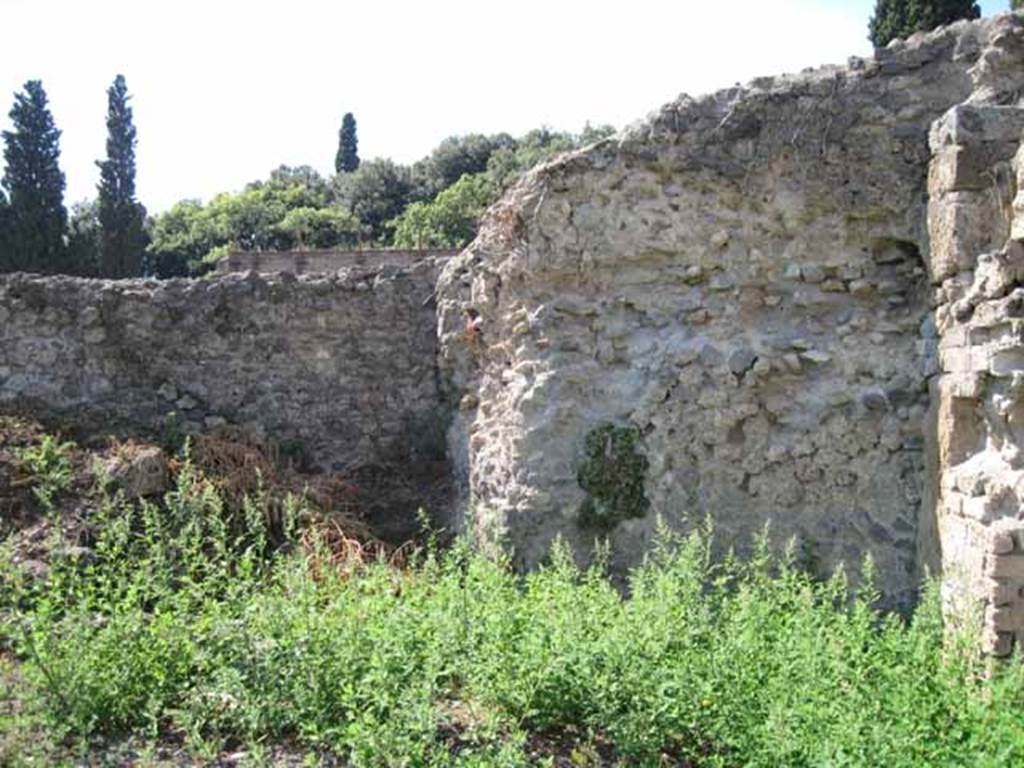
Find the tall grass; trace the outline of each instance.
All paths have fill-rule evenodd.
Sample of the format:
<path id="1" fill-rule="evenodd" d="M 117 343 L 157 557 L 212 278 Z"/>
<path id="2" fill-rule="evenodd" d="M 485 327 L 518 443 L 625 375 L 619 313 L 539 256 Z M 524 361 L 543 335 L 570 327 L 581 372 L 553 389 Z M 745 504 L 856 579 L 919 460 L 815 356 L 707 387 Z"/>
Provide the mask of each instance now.
<path id="1" fill-rule="evenodd" d="M 1000 766 L 1024 764 L 1024 677 L 1016 663 L 984 675 L 967 649 L 944 641 L 937 595 L 929 588 L 912 622 L 878 614 L 870 583 L 852 598 L 842 574 L 822 583 L 809 577 L 788 558 L 773 558 L 764 545 L 751 562 L 712 563 L 708 530 L 680 538 L 665 534 L 647 562 L 632 573 L 625 600 L 597 566 L 581 572 L 561 546 L 553 550 L 549 565 L 524 577 L 460 544 L 444 554 L 429 546 L 410 567 L 400 571 L 383 563 L 339 563 L 315 535 L 298 544 L 296 504 L 271 529 L 257 502 L 231 509 L 186 467 L 161 506 L 108 496 L 103 504 L 97 542 L 88 561 L 55 560 L 46 578 L 33 582 L 3 558 L 0 638 L 22 662 L 18 695 L 55 741 L 86 744 L 135 732 L 182 738 L 197 752 L 287 740 L 334 751 L 360 766 L 525 765 L 530 734 L 572 731 L 610 744 L 625 765 L 768 766 Z"/>

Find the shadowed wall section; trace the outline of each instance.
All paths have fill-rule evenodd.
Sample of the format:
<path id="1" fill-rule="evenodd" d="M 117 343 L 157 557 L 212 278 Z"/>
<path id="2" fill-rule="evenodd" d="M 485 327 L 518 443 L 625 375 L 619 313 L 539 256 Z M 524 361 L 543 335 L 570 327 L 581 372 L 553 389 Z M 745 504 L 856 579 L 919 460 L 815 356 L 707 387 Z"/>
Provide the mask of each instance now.
<path id="1" fill-rule="evenodd" d="M 211 280 L 111 281 L 20 275 L 0 276 L 0 403 L 32 405 L 46 411 L 71 411 L 134 424 L 159 432 L 173 419 L 188 432 L 231 422 L 297 446 L 314 465 L 341 470 L 359 465 L 443 456 L 444 417 L 437 380 L 433 265 L 425 264 L 408 270 L 389 268 L 340 276 L 234 275 Z"/>

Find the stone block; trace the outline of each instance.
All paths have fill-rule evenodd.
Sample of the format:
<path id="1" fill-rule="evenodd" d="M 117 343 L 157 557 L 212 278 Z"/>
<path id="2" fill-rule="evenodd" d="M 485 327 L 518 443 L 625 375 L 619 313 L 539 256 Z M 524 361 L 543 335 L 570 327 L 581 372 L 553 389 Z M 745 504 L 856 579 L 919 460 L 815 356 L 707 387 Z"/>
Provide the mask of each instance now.
<path id="1" fill-rule="evenodd" d="M 934 154 L 929 170 L 929 191 L 932 196 L 961 191 L 982 191 L 994 189 L 996 180 L 993 169 L 997 164 L 1007 162 L 1012 156 L 1018 144 L 1014 142 L 986 142 L 979 144 L 944 146 Z"/>
<path id="2" fill-rule="evenodd" d="M 1015 548 L 1015 543 L 1014 538 L 1011 533 L 1004 531 L 994 533 L 991 540 L 990 551 L 996 555 L 1007 555 L 1013 552 Z"/>
<path id="3" fill-rule="evenodd" d="M 985 575 L 995 579 L 1004 579 L 1019 582 L 1024 582 L 1024 554 L 993 555 L 986 560 Z"/>
<path id="4" fill-rule="evenodd" d="M 995 143 L 1018 144 L 1024 131 L 1024 110 L 1011 106 L 972 104 L 959 104 L 952 107 L 933 124 L 929 137 L 929 142 L 933 151 L 939 151 L 952 145 L 973 145 L 990 142 Z"/>
<path id="5" fill-rule="evenodd" d="M 993 656 L 999 658 L 1009 657 L 1013 652 L 1015 641 L 1015 636 L 1013 633 L 997 631 L 988 635 L 986 639 L 987 652 Z"/>
<path id="6" fill-rule="evenodd" d="M 978 255 L 1000 247 L 1009 233 L 1008 223 L 996 199 L 984 192 L 953 192 L 930 199 L 928 206 L 928 223 L 931 242 L 929 260 L 929 269 L 932 282 L 938 282 L 964 271 L 973 269 Z"/>
<path id="7" fill-rule="evenodd" d="M 993 606 L 990 612 L 988 620 L 990 625 L 996 632 L 1003 633 L 1015 633 L 1024 631 L 1024 610 L 1021 606 L 1009 605 L 1004 605 L 1000 606 Z"/>

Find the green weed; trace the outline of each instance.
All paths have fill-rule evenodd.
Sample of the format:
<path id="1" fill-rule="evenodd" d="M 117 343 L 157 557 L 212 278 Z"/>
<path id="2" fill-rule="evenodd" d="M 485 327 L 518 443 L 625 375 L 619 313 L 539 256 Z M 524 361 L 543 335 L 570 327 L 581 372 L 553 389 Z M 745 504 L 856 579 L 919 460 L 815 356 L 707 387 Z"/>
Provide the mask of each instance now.
<path id="1" fill-rule="evenodd" d="M 30 484 L 33 494 L 41 506 L 48 511 L 52 511 L 59 496 L 71 486 L 74 478 L 71 453 L 75 446 L 72 442 L 62 442 L 48 434 L 42 437 L 38 444 L 23 449 L 17 453 L 16 458 L 20 469 Z"/>
<path id="2" fill-rule="evenodd" d="M 877 612 L 869 562 L 866 585 L 852 596 L 841 573 L 826 581 L 812 579 L 791 557 L 772 557 L 765 541 L 750 562 L 713 562 L 709 530 L 682 537 L 663 532 L 656 550 L 631 575 L 626 599 L 598 567 L 580 571 L 565 548 L 557 544 L 547 566 L 526 576 L 515 575 L 506 560 L 483 557 L 462 541 L 443 553 L 431 545 L 404 571 L 382 562 L 355 563 L 331 557 L 329 540 L 308 530 L 300 541 L 292 523 L 272 530 L 257 501 L 235 511 L 185 464 L 176 487 L 159 505 L 108 498 L 101 509 L 93 558 L 87 563 L 55 560 L 44 579 L 28 580 L 9 561 L 0 562 L 0 592 L 8 619 L 2 634 L 20 663 L 15 695 L 53 743 L 92 745 L 133 734 L 151 740 L 170 733 L 184 739 L 195 755 L 215 755 L 221 749 L 289 742 L 312 754 L 336 753 L 357 766 L 517 766 L 531 764 L 527 744 L 536 734 L 577 734 L 571 758 L 588 765 L 597 744 L 610 745 L 621 765 L 768 766 L 992 766 L 1024 764 L 1024 674 L 1016 663 L 983 675 L 975 656 L 944 638 L 937 592 L 930 586 L 911 622 Z"/>

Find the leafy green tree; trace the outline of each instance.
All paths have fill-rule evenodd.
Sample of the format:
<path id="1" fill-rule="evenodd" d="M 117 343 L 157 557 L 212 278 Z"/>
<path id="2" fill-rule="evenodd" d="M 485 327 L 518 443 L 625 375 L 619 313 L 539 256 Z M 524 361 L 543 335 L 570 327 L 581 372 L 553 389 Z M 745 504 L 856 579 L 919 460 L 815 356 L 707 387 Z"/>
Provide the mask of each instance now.
<path id="1" fill-rule="evenodd" d="M 1010 8 L 1013 10 L 1018 10 L 1024 7 L 1024 0 L 1010 0 Z"/>
<path id="2" fill-rule="evenodd" d="M 360 162 L 358 155 L 358 144 L 355 118 L 352 113 L 347 113 L 343 116 L 342 125 L 339 132 L 339 145 L 335 160 L 335 169 L 337 173 L 351 173 L 358 169 Z"/>
<path id="3" fill-rule="evenodd" d="M 182 201 L 163 214 L 154 218 L 151 234 L 152 240 L 147 251 L 147 272 L 161 278 L 205 271 L 206 265 L 215 260 L 210 256 L 215 250 L 218 255 L 233 250 L 256 251 L 290 247 L 276 228 L 289 209 L 270 185 L 249 186 L 240 193 L 223 193 L 215 197 L 205 206 L 194 200 Z"/>
<path id="4" fill-rule="evenodd" d="M 67 247 L 69 261 L 75 265 L 78 274 L 92 276 L 100 274 L 100 255 L 102 239 L 99 215 L 100 209 L 98 201 L 88 200 L 72 204 L 68 226 Z"/>
<path id="5" fill-rule="evenodd" d="M 276 226 L 279 232 L 285 235 L 298 249 L 313 248 L 328 248 L 340 245 L 351 246 L 358 242 L 361 232 L 360 222 L 351 212 L 338 208 L 320 208 L 304 207 L 290 209 Z"/>
<path id="6" fill-rule="evenodd" d="M 500 149 L 494 153 L 488 161 L 487 174 L 492 184 L 498 189 L 506 189 L 523 174 L 536 165 L 547 160 L 560 153 L 570 151 L 578 146 L 573 134 L 552 131 L 546 127 L 531 131 L 518 139 L 513 147 Z"/>
<path id="7" fill-rule="evenodd" d="M 204 207 L 199 200 L 184 200 L 174 205 L 167 211 L 153 218 L 151 229 L 151 239 L 145 256 L 145 274 L 161 278 L 185 276 L 199 269 L 201 262 L 210 250 L 218 244 L 212 234 Z"/>
<path id="8" fill-rule="evenodd" d="M 150 245 L 147 252 L 146 273 L 162 277 L 200 272 L 232 250 L 351 247 L 367 241 L 385 245 L 396 243 L 404 247 L 458 247 L 474 237 L 478 219 L 491 201 L 508 185 L 538 162 L 609 135 L 614 129 L 586 125 L 580 135 L 541 129 L 515 140 L 507 135 L 450 137 L 412 168 L 382 159 L 364 162 L 355 171 L 336 174 L 329 183 L 309 166 L 279 167 L 267 179 L 250 183 L 241 192 L 220 194 L 204 205 L 196 201 L 183 201 L 152 220 Z"/>
<path id="9" fill-rule="evenodd" d="M 451 186 L 464 176 L 480 173 L 485 170 L 492 155 L 499 150 L 514 150 L 517 143 L 509 134 L 503 133 L 490 136 L 479 134 L 472 134 L 464 136 L 452 136 L 445 139 L 425 158 L 415 164 L 412 170 L 416 186 L 415 199 L 426 201 L 431 199 L 443 190 Z"/>
<path id="10" fill-rule="evenodd" d="M 207 207 L 206 213 L 209 230 L 220 243 L 230 243 L 234 248 L 246 251 L 258 251 L 280 248 L 281 244 L 275 227 L 286 215 L 288 207 L 281 197 L 268 190 L 249 188 L 238 194 L 224 193 L 216 196 Z"/>
<path id="11" fill-rule="evenodd" d="M 980 6 L 972 0 L 876 0 L 875 10 L 869 22 L 869 39 L 877 49 L 883 47 L 894 39 L 906 37 L 918 31 L 929 31 L 939 26 L 963 19 L 977 19 L 980 15 Z"/>
<path id="12" fill-rule="evenodd" d="M 283 165 L 271 171 L 268 181 L 256 181 L 247 185 L 245 190 L 264 190 L 266 195 L 279 196 L 284 204 L 290 207 L 323 207 L 329 205 L 331 196 L 331 187 L 329 182 L 310 166 L 291 166 Z"/>
<path id="13" fill-rule="evenodd" d="M 915 30 L 908 24 L 908 0 L 876 0 L 875 10 L 869 21 L 869 39 L 876 48 L 884 47 L 893 39 L 911 34 Z"/>
<path id="14" fill-rule="evenodd" d="M 332 203 L 333 190 L 325 179 L 308 166 L 291 167 L 282 166 L 271 172 L 269 179 L 250 183 L 241 192 L 219 194 L 205 205 L 193 200 L 182 201 L 152 220 L 152 240 L 147 251 L 146 272 L 160 278 L 202 272 L 219 258 L 234 250 L 285 250 L 296 247 L 328 248 L 340 245 L 348 246 L 358 241 L 363 230 L 359 221 L 351 212 Z"/>
<path id="15" fill-rule="evenodd" d="M 135 199 L 135 180 L 136 170 L 135 153 L 137 135 L 124 76 L 118 74 L 108 91 L 106 160 L 97 163 L 101 176 L 98 192 L 99 218 L 101 229 L 100 258 L 100 272 L 104 277 L 122 278 L 140 275 L 146 242 L 144 224 L 146 216 L 144 207 Z"/>
<path id="16" fill-rule="evenodd" d="M 335 179 L 337 201 L 355 215 L 367 230 L 371 239 L 382 244 L 390 243 L 392 222 L 402 211 L 411 200 L 413 187 L 410 169 L 387 159 L 379 158 L 362 163 L 355 172 L 337 175 Z"/>
<path id="17" fill-rule="evenodd" d="M 63 201 L 65 178 L 59 167 L 59 140 L 61 133 L 55 125 L 42 84 L 39 80 L 30 80 L 25 84 L 23 92 L 15 94 L 15 102 L 9 114 L 13 130 L 3 132 L 6 169 L 2 182 L 10 197 L 8 211 L 10 243 L 4 255 L 3 269 L 55 273 L 71 271 L 64 242 L 67 214 Z"/>
<path id="18" fill-rule="evenodd" d="M 567 132 L 557 132 L 544 127 L 529 132 L 515 141 L 514 146 L 500 148 L 490 156 L 487 166 L 487 176 L 494 187 L 498 190 L 505 190 L 522 175 L 535 166 L 552 158 L 558 154 L 580 148 L 612 135 L 615 131 L 613 127 L 606 125 L 593 127 L 588 123 L 578 135 Z"/>
<path id="19" fill-rule="evenodd" d="M 458 248 L 467 244 L 475 237 L 479 220 L 494 197 L 494 187 L 483 174 L 471 175 L 467 174 L 442 192 L 431 202 L 417 202 L 410 205 L 394 222 L 395 232 L 394 245 L 405 248 Z"/>

